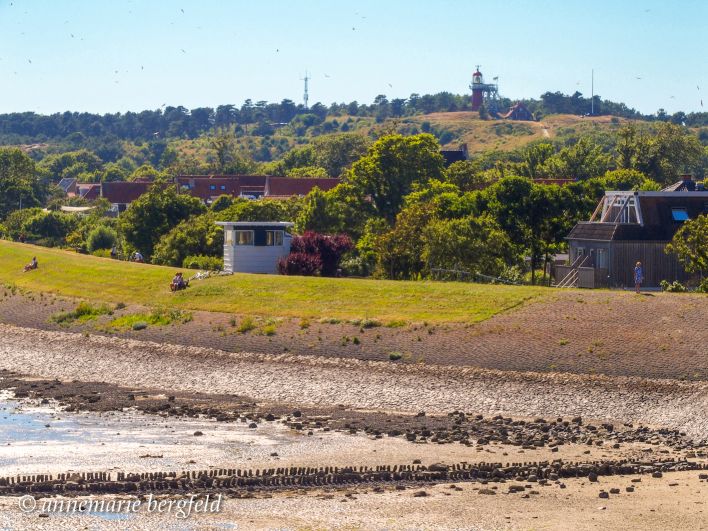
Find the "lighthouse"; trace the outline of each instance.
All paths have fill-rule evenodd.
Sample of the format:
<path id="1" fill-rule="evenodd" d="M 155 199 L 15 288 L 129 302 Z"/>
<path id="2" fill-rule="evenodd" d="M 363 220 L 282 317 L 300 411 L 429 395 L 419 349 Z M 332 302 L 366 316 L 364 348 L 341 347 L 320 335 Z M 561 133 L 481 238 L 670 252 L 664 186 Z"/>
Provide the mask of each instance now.
<path id="1" fill-rule="evenodd" d="M 478 111 L 482 105 L 484 97 L 484 85 L 483 78 L 482 74 L 479 69 L 479 65 L 477 65 L 476 69 L 472 77 L 472 83 L 470 86 L 472 90 L 472 111 Z"/>
<path id="2" fill-rule="evenodd" d="M 472 103 L 471 107 L 473 111 L 478 111 L 483 104 L 486 104 L 490 115 L 496 118 L 498 114 L 498 87 L 497 83 L 498 77 L 493 77 L 494 83 L 485 83 L 478 64 L 475 71 L 472 76 L 472 82 L 469 87 L 472 91 Z"/>

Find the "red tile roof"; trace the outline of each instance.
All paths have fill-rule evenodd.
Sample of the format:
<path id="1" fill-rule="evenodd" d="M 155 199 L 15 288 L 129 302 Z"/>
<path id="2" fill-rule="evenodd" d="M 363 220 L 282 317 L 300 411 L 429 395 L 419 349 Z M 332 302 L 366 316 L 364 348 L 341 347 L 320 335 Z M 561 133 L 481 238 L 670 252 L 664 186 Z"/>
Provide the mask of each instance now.
<path id="1" fill-rule="evenodd" d="M 308 194 L 313 188 L 317 187 L 324 191 L 330 190 L 340 184 L 340 179 L 334 178 L 299 178 L 277 177 L 269 177 L 268 182 L 266 197 L 281 197 L 304 196 Z"/>
<path id="2" fill-rule="evenodd" d="M 100 197 L 101 183 L 76 183 L 75 187 L 76 195 L 83 198 L 87 200 L 94 200 Z"/>
<path id="3" fill-rule="evenodd" d="M 152 183 L 148 182 L 129 182 L 118 181 L 102 183 L 102 197 L 106 198 L 111 204 L 128 204 L 135 200 L 148 191 Z"/>
<path id="4" fill-rule="evenodd" d="M 176 178 L 180 190 L 205 201 L 225 194 L 237 197 L 243 193 L 247 195 L 263 195 L 265 192 L 267 176 L 255 175 L 234 175 L 230 176 L 222 175 L 183 175 Z"/>
<path id="5" fill-rule="evenodd" d="M 225 194 L 237 197 L 243 195 L 263 195 L 264 197 L 283 198 L 306 195 L 316 186 L 325 191 L 332 189 L 340 183 L 340 179 L 328 178 L 296 178 L 255 175 L 183 175 L 176 178 L 181 190 L 189 193 L 206 201 Z"/>

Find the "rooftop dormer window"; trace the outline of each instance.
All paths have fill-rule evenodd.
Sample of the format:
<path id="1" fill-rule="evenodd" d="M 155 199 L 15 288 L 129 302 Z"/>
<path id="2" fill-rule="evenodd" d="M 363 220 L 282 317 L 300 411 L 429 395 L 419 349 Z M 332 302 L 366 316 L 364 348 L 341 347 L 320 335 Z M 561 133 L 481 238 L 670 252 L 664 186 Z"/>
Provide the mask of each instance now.
<path id="1" fill-rule="evenodd" d="M 671 208 L 673 221 L 679 222 L 683 222 L 689 219 L 688 213 L 686 208 Z"/>

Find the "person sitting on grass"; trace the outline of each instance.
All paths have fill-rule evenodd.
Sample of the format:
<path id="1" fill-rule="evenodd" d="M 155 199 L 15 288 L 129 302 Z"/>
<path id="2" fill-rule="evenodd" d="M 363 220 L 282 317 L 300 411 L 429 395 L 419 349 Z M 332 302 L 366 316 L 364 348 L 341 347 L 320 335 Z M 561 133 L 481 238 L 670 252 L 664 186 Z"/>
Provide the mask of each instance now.
<path id="1" fill-rule="evenodd" d="M 185 281 L 181 272 L 178 272 L 173 278 L 170 287 L 171 291 L 177 291 L 185 289 L 188 287 L 188 281 Z"/>
<path id="2" fill-rule="evenodd" d="M 38 262 L 36 257 L 33 257 L 32 261 L 28 264 L 24 266 L 24 272 L 27 272 L 38 268 Z"/>

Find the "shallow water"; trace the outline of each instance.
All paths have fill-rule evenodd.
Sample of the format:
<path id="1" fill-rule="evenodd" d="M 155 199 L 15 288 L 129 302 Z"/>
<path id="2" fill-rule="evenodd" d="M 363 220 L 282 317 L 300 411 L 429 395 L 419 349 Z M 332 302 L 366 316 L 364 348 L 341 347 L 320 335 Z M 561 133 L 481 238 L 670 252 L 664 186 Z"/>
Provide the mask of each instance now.
<path id="1" fill-rule="evenodd" d="M 49 472 L 121 470 L 132 471 L 182 469 L 202 469 L 227 463 L 251 466 L 246 462 L 269 456 L 273 451 L 299 444 L 303 438 L 278 423 L 261 423 L 257 429 L 248 429 L 248 423 L 222 423 L 202 418 L 165 418 L 147 415 L 134 411 L 99 413 L 64 413 L 55 404 L 40 405 L 35 402 L 13 399 L 11 393 L 0 393 L 0 476 Z M 194 436 L 197 431 L 203 432 L 204 436 Z"/>

